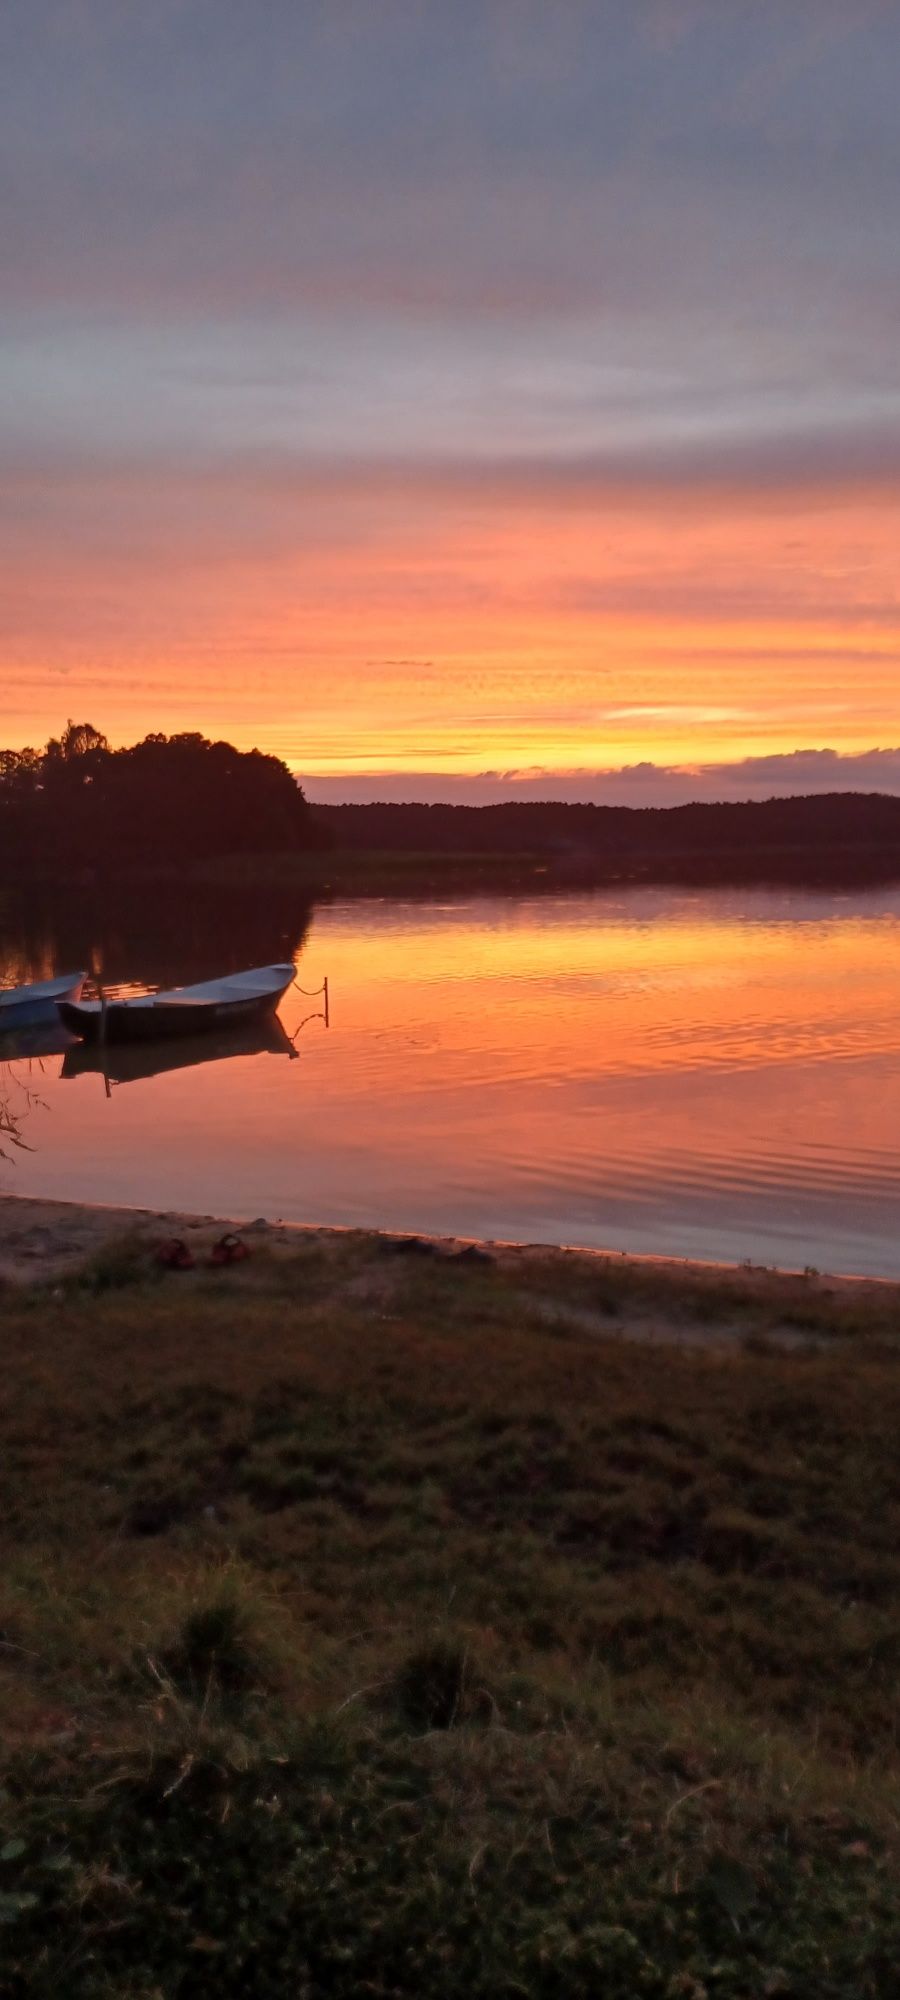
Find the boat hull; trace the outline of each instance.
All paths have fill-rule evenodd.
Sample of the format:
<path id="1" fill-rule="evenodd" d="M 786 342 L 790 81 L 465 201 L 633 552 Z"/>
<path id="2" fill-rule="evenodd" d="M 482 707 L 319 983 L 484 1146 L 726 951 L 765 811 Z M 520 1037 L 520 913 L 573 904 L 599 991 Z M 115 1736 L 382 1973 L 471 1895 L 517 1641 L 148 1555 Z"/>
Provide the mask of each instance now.
<path id="1" fill-rule="evenodd" d="M 59 1014 L 73 1034 L 80 1034 L 85 1042 L 166 1042 L 184 1034 L 206 1034 L 215 1028 L 233 1028 L 242 1022 L 262 1020 L 275 1012 L 279 996 L 270 1000 L 220 1000 L 205 1008 L 170 1006 L 124 1006 L 111 999 L 105 1014 L 86 1014 L 83 1008 L 63 1002 Z"/>
<path id="2" fill-rule="evenodd" d="M 25 1029 L 51 1027 L 59 1024 L 61 1005 L 78 1002 L 85 976 L 80 974 L 64 979 L 45 982 L 5 994 L 0 990 L 0 1035 L 20 1032 Z"/>
<path id="3" fill-rule="evenodd" d="M 17 1033 L 23 1029 L 48 1026 L 58 1021 L 59 1002 L 45 999 L 28 1001 L 0 1006 L 0 1034 Z"/>
<path id="4" fill-rule="evenodd" d="M 110 1000 L 100 1007 L 97 1002 L 61 1002 L 60 1017 L 70 1032 L 93 1044 L 100 1042 L 158 1042 L 179 1036 L 194 1036 L 226 1028 L 234 1028 L 270 1019 L 295 973 L 291 965 L 278 980 L 270 980 L 264 989 L 217 995 L 206 988 L 186 988 L 183 994 L 149 994 L 144 998 Z M 213 989 L 216 984 L 239 984 L 242 973 L 230 982 L 209 982 Z"/>

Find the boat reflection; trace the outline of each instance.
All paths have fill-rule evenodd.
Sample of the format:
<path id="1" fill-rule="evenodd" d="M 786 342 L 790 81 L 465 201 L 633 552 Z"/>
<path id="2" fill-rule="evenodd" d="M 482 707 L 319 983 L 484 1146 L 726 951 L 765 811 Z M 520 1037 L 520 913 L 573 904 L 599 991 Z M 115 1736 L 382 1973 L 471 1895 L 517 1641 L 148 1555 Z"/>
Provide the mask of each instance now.
<path id="1" fill-rule="evenodd" d="M 202 1064 L 267 1053 L 295 1059 L 299 1053 L 277 1016 L 175 1041 L 168 1039 L 135 1043 L 100 1045 L 75 1042 L 66 1049 L 60 1075 L 69 1080 L 87 1074 L 99 1075 L 107 1086 L 145 1080 L 161 1075 L 192 1068 Z"/>
<path id="2" fill-rule="evenodd" d="M 57 1055 L 62 1055 L 78 1046 L 76 1038 L 58 1021 L 25 1027 L 0 1034 L 0 1065 L 35 1061 Z"/>

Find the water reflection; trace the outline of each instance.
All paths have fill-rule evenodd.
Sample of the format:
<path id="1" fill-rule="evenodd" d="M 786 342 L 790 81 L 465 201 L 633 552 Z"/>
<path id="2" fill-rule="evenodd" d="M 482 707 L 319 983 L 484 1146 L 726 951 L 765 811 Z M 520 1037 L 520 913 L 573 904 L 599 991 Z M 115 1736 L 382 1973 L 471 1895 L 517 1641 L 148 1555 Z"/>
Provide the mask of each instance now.
<path id="1" fill-rule="evenodd" d="M 16 985 L 54 975 L 48 968 L 83 965 L 110 990 L 137 986 L 147 990 L 197 982 L 251 966 L 279 963 L 296 958 L 303 951 L 312 911 L 309 899 L 277 884 L 229 887 L 194 884 L 177 885 L 148 882 L 67 888 L 64 895 L 43 884 L 21 894 L 9 892 L 0 910 L 0 985 Z"/>
<path id="2" fill-rule="evenodd" d="M 50 977 L 70 960 L 87 965 L 108 992 L 154 989 L 197 981 L 254 965 L 296 960 L 303 951 L 312 910 L 309 899 L 277 884 L 252 888 L 149 883 L 73 886 L 62 895 L 45 884 L 31 885 L 26 893 L 7 888 L 0 895 L 0 987 Z M 100 1049 L 86 1047 L 58 1023 L 0 1035 L 0 1159 L 9 1164 L 17 1154 L 53 1140 L 53 1125 L 41 1127 L 34 1114 L 48 1109 L 55 1082 L 95 1073 L 102 1081 L 107 1098 L 113 1086 L 269 1054 L 297 1057 L 294 1041 L 278 1019 L 170 1042 Z"/>
<path id="3" fill-rule="evenodd" d="M 228 901 L 168 914 L 169 929 L 145 944 L 137 916 L 128 952 L 113 925 L 101 940 L 118 977 L 148 978 L 148 955 L 168 983 L 286 954 L 271 925 L 286 921 L 303 947 L 298 978 L 311 988 L 327 973 L 339 1001 L 328 1036 L 310 1027 L 298 1044 L 302 1060 L 288 1065 L 252 1045 L 185 1063 L 171 1045 L 157 1058 L 118 1050 L 106 1071 L 112 1101 L 90 1086 L 97 1053 L 46 1063 L 40 1151 L 1 1169 L 0 1186 L 65 1197 L 323 1222 L 412 1228 L 900 1275 L 900 893 L 620 890 L 537 897 L 484 896 L 430 905 L 392 900 L 336 903 L 313 912 L 249 913 L 246 930 Z M 292 1035 L 313 1003 L 292 990 L 282 1012 Z M 52 911 L 43 920 L 61 960 L 73 960 L 74 935 L 52 930 Z"/>
<path id="4" fill-rule="evenodd" d="M 61 1022 L 57 1021 L 0 1033 L 0 1066 L 37 1062 L 44 1058 L 64 1053 L 75 1044 L 77 1038 L 70 1034 Z"/>
<path id="5" fill-rule="evenodd" d="M 40 1070 L 30 1060 L 4 1059 L 0 1053 L 0 1161 L 10 1162 L 18 1152 L 31 1149 L 27 1129 L 34 1113 L 44 1105 L 40 1093 Z"/>
<path id="6" fill-rule="evenodd" d="M 61 1078 L 68 1080 L 91 1074 L 99 1076 L 107 1083 L 119 1085 L 192 1069 L 199 1065 L 255 1056 L 265 1053 L 285 1056 L 290 1060 L 296 1060 L 300 1051 L 277 1017 L 267 1021 L 250 1023 L 197 1036 L 132 1043 L 115 1043 L 105 1046 L 76 1042 L 65 1051 L 60 1074 Z"/>

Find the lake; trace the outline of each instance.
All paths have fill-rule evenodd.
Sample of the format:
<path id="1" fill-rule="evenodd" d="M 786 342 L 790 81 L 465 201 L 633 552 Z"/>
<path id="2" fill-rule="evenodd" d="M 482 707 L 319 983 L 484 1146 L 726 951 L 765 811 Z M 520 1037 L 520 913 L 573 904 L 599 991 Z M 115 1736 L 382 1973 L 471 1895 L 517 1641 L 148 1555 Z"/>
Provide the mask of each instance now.
<path id="1" fill-rule="evenodd" d="M 110 1078 L 58 1056 L 0 1065 L 0 1092 L 30 1151 L 6 1147 L 0 1189 L 72 1199 L 331 1224 L 365 1225 L 900 1276 L 900 893 L 642 889 L 433 901 L 351 900 L 305 909 L 287 894 L 137 893 L 8 904 L 0 914 L 0 984 L 90 963 L 112 988 L 165 984 L 296 954 L 299 981 L 311 989 L 330 979 L 330 1025 L 317 1016 L 322 1002 L 290 991 L 281 1013 L 296 1050 L 171 1045 L 159 1062 L 201 1058 L 157 1074 L 116 1076 L 116 1051 L 108 1051 Z"/>

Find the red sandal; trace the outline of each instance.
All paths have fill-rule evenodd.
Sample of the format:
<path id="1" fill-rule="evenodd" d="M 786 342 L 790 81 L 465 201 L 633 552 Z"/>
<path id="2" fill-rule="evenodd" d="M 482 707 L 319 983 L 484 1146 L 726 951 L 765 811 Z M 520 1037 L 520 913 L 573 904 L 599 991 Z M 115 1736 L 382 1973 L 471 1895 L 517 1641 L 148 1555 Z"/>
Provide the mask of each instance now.
<path id="1" fill-rule="evenodd" d="M 246 1260 L 250 1255 L 249 1248 L 242 1238 L 233 1233 L 227 1233 L 213 1245 L 210 1256 L 210 1263 L 214 1265 L 226 1265 Z"/>
<path id="2" fill-rule="evenodd" d="M 166 1269 L 185 1270 L 194 1268 L 195 1261 L 184 1240 L 174 1238 L 157 1245 L 155 1254 L 157 1262 Z"/>

